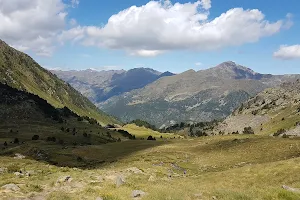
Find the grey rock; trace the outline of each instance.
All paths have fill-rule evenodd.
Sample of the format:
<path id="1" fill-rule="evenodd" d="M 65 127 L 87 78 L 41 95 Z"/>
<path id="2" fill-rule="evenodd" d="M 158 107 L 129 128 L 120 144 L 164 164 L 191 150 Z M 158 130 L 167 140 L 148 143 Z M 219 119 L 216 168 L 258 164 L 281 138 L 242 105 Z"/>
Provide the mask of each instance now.
<path id="1" fill-rule="evenodd" d="M 7 184 L 1 187 L 3 189 L 7 191 L 12 191 L 17 192 L 15 191 L 20 191 L 20 189 L 16 184 L 10 183 L 12 184 Z"/>
<path id="2" fill-rule="evenodd" d="M 14 175 L 18 176 L 22 176 L 25 175 L 19 172 L 15 172 Z"/>
<path id="3" fill-rule="evenodd" d="M 217 200 L 217 197 L 216 196 L 212 196 L 212 200 Z"/>
<path id="4" fill-rule="evenodd" d="M 118 187 L 122 186 L 125 182 L 125 181 L 121 176 L 117 176 L 116 179 L 116 187 Z"/>
<path id="5" fill-rule="evenodd" d="M 64 177 L 60 177 L 57 181 L 57 183 L 66 183 L 66 182 L 70 183 L 72 180 L 71 176 L 62 176 Z"/>
<path id="6" fill-rule="evenodd" d="M 146 195 L 147 194 L 143 191 L 139 190 L 135 190 L 133 191 L 132 192 L 132 197 L 135 198 L 142 197 Z"/>
<path id="7" fill-rule="evenodd" d="M 7 168 L 0 168 L 0 174 L 6 173 L 7 172 Z"/>
<path id="8" fill-rule="evenodd" d="M 142 171 L 136 167 L 130 167 L 132 168 L 128 168 L 127 171 L 132 173 L 139 174 L 143 173 L 143 171 Z"/>
<path id="9" fill-rule="evenodd" d="M 294 188 L 284 185 L 283 184 L 282 188 L 288 191 L 296 193 L 300 193 L 300 189 L 298 188 Z"/>
<path id="10" fill-rule="evenodd" d="M 105 200 L 101 197 L 97 197 L 96 200 Z"/>
<path id="11" fill-rule="evenodd" d="M 149 182 L 153 182 L 157 179 L 156 178 L 155 176 L 151 175 L 148 180 Z"/>
<path id="12" fill-rule="evenodd" d="M 16 153 L 14 159 L 25 159 L 27 157 L 23 155 L 21 155 L 23 154 Z"/>

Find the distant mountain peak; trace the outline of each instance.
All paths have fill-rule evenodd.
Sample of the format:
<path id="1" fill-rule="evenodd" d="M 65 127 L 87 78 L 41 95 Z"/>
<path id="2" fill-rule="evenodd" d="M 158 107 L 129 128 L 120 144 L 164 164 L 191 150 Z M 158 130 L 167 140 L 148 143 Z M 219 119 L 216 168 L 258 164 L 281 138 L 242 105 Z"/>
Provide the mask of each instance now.
<path id="1" fill-rule="evenodd" d="M 229 78 L 240 79 L 254 79 L 258 80 L 264 77 L 265 76 L 261 74 L 256 72 L 249 68 L 238 64 L 232 61 L 226 61 L 210 69 L 209 70 L 216 76 L 220 76 Z"/>

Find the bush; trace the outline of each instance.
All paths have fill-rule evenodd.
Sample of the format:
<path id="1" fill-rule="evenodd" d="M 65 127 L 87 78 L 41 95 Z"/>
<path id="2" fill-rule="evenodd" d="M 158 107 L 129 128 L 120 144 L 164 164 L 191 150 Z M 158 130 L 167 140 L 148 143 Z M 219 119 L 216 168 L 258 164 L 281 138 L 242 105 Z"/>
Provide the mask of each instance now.
<path id="1" fill-rule="evenodd" d="M 273 136 L 278 136 L 286 132 L 286 130 L 284 129 L 280 129 L 275 133 L 274 132 Z"/>
<path id="2" fill-rule="evenodd" d="M 87 133 L 83 133 L 83 137 L 87 138 L 88 137 Z"/>
<path id="3" fill-rule="evenodd" d="M 148 136 L 147 140 L 156 140 L 156 138 L 152 136 Z"/>
<path id="4" fill-rule="evenodd" d="M 19 144 L 19 139 L 17 138 L 14 139 L 14 144 Z"/>
<path id="5" fill-rule="evenodd" d="M 34 135 L 32 138 L 32 140 L 39 140 L 39 135 Z"/>
<path id="6" fill-rule="evenodd" d="M 286 134 L 282 134 L 284 135 L 281 137 L 285 138 L 289 138 L 290 137 Z"/>
<path id="7" fill-rule="evenodd" d="M 4 145 L 5 147 L 8 146 L 7 142 L 5 140 Z"/>
<path id="8" fill-rule="evenodd" d="M 254 133 L 253 129 L 249 126 L 250 127 L 245 127 L 243 133 L 244 134 L 254 134 Z"/>

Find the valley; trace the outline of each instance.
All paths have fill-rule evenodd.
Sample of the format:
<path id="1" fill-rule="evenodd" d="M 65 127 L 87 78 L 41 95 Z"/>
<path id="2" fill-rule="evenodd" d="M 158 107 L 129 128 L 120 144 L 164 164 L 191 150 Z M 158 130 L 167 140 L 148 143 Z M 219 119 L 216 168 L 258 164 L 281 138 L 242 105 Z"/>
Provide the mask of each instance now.
<path id="1" fill-rule="evenodd" d="M 168 72 L 163 73 L 146 68 L 105 72 L 85 71 L 72 71 L 71 79 L 68 72 L 58 72 L 69 84 L 40 66 L 30 57 L 1 42 L 0 47 L 0 186 L 1 199 L 32 200 L 67 200 L 76 199 L 117 200 L 137 199 L 154 200 L 162 199 L 187 200 L 278 199 L 295 200 L 300 199 L 299 168 L 300 145 L 299 130 L 300 116 L 299 75 L 272 75 L 260 74 L 233 62 L 225 62 L 213 68 L 196 72 L 192 70 L 176 75 Z M 70 84 L 74 85 L 79 91 L 75 90 Z M 153 77 L 146 80 L 146 76 Z"/>

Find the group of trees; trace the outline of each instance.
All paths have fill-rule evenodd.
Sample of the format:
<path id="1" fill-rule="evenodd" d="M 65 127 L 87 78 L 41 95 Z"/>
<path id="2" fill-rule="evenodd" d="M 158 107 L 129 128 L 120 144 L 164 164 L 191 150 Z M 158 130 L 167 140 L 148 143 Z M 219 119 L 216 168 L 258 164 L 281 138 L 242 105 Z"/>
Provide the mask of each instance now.
<path id="1" fill-rule="evenodd" d="M 124 130 L 119 130 L 116 132 L 118 132 L 124 137 L 126 137 L 132 140 L 135 140 L 136 139 L 135 135 L 133 135 L 128 132 Z"/>

